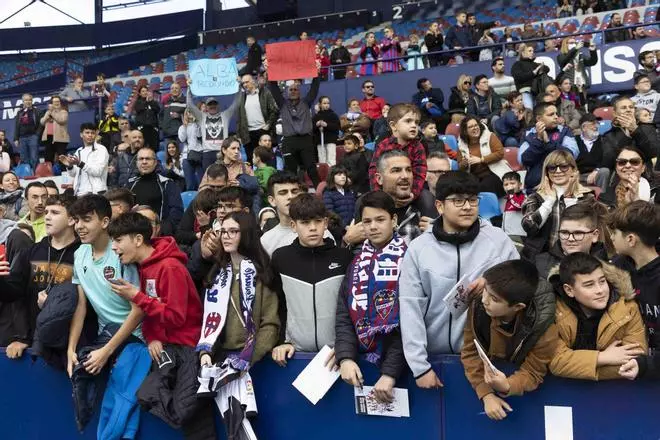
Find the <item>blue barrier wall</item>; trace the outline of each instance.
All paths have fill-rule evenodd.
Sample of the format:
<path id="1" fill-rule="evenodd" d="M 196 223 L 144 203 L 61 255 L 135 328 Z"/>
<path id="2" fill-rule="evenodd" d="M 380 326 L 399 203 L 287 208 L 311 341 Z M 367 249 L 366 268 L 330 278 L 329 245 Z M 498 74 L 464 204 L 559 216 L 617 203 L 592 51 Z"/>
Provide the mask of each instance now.
<path id="1" fill-rule="evenodd" d="M 435 440 L 473 439 L 508 440 L 515 438 L 536 440 L 544 438 L 544 405 L 572 406 L 574 435 L 575 440 L 658 440 L 660 432 L 655 419 L 660 412 L 660 383 L 615 381 L 597 383 L 565 380 L 551 377 L 536 391 L 522 397 L 506 399 L 514 409 L 504 421 L 494 422 L 481 413 L 484 409 L 466 380 L 458 356 L 448 356 L 437 359 L 434 366 L 445 386 L 442 390 L 419 390 L 408 375 L 396 384 L 409 390 L 411 418 L 396 418 L 357 416 L 354 409 L 352 388 L 339 380 L 315 407 L 290 385 L 313 356 L 303 353 L 290 360 L 287 368 L 280 368 L 269 360 L 258 364 L 252 370 L 259 412 L 255 426 L 259 439 L 278 440 L 360 438 Z M 73 415 L 70 384 L 64 373 L 52 369 L 39 360 L 34 362 L 27 356 L 17 362 L 5 358 L 4 349 L 0 349 L 0 375 L 3 387 L 0 396 L 0 430 L 2 440 L 63 439 L 95 439 L 98 416 L 94 418 L 83 434 L 77 434 Z M 142 412 L 139 439 L 182 439 L 182 435 L 151 415 Z M 361 363 L 366 385 L 373 385 L 379 375 L 371 364 Z"/>

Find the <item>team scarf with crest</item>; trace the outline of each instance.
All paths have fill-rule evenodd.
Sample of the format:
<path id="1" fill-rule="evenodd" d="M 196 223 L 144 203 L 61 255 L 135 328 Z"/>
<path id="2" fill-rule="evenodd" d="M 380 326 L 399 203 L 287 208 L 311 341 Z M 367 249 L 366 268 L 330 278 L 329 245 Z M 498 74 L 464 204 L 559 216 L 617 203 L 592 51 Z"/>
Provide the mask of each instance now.
<path id="1" fill-rule="evenodd" d="M 205 297 L 203 322 L 200 339 L 197 346 L 197 351 L 206 351 L 211 353 L 214 344 L 225 326 L 231 297 L 231 288 L 233 280 L 233 271 L 231 263 L 223 269 L 216 276 L 211 287 L 207 289 Z M 255 324 L 253 318 L 253 307 L 256 294 L 257 274 L 256 268 L 250 260 L 245 259 L 241 261 L 238 275 L 239 287 L 240 309 L 234 308 L 247 332 L 247 337 L 243 350 L 239 353 L 230 353 L 227 358 L 228 363 L 237 370 L 245 371 L 249 370 L 255 343 Z"/>
<path id="2" fill-rule="evenodd" d="M 382 338 L 377 336 L 388 334 L 399 327 L 398 281 L 400 266 L 407 247 L 403 238 L 395 232 L 391 241 L 381 250 L 376 249 L 367 239 L 363 244 L 360 254 L 356 256 L 351 266 L 351 272 L 348 289 L 348 303 L 349 313 L 358 338 L 360 352 L 367 353 L 367 360 L 375 364 L 379 364 L 383 349 Z"/>

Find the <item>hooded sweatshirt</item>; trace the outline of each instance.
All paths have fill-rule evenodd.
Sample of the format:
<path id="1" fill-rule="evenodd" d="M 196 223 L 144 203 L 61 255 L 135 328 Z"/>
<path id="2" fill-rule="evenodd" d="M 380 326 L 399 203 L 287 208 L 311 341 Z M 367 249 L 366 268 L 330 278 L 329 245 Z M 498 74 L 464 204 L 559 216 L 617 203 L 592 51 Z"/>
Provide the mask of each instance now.
<path id="1" fill-rule="evenodd" d="M 520 258 L 513 243 L 502 230 L 493 226 L 487 221 L 476 221 L 466 232 L 454 234 L 444 233 L 441 216 L 435 223 L 433 227 L 410 243 L 402 264 L 399 282 L 401 286 L 406 286 L 399 293 L 401 327 L 404 352 L 407 362 L 416 378 L 420 377 L 431 369 L 430 359 L 431 355 L 457 353 L 461 350 L 466 313 L 454 319 L 443 300 L 444 296 L 466 275 L 472 280 L 489 268 L 503 261 Z"/>
<path id="2" fill-rule="evenodd" d="M 153 238 L 154 252 L 139 265 L 140 280 L 140 291 L 132 300 L 145 314 L 142 326 L 143 335 L 148 343 L 156 340 L 164 343 L 196 346 L 200 335 L 202 319 L 202 304 L 192 279 L 186 268 L 187 258 L 184 252 L 180 251 L 172 237 Z"/>

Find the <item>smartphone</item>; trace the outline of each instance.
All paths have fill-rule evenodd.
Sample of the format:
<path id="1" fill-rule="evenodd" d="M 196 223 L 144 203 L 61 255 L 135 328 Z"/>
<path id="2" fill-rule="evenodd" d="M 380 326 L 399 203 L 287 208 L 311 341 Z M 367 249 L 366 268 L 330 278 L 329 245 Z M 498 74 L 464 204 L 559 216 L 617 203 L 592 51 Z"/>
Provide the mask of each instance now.
<path id="1" fill-rule="evenodd" d="M 117 285 L 121 285 L 121 281 L 120 283 L 119 279 L 109 279 L 108 282 L 110 282 L 112 284 Z"/>

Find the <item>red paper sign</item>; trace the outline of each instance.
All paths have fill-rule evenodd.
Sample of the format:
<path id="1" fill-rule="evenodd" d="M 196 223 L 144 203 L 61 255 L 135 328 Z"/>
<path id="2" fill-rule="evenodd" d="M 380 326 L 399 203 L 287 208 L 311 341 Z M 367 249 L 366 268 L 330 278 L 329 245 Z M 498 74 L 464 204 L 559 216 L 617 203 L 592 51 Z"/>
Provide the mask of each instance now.
<path id="1" fill-rule="evenodd" d="M 285 42 L 268 44 L 265 46 L 268 65 L 268 80 L 273 81 L 308 78 L 313 78 L 318 76 L 318 70 L 316 64 L 316 56 L 315 49 L 316 43 L 312 40 Z"/>

